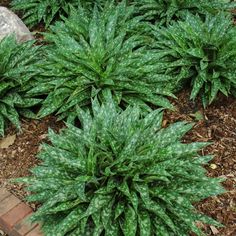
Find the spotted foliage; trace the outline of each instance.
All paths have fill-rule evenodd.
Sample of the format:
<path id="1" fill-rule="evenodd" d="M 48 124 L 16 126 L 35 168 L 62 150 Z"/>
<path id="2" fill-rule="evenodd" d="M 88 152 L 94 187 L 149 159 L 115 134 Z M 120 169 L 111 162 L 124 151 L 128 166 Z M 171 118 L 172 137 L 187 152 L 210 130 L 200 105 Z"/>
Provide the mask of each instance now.
<path id="1" fill-rule="evenodd" d="M 216 97 L 218 92 L 220 92 L 227 96 L 230 94 L 235 94 L 236 88 L 236 28 L 232 25 L 231 17 L 227 14 L 221 13 L 213 17 L 207 14 L 206 20 L 202 21 L 200 17 L 188 14 L 186 20 L 184 21 L 177 22 L 167 28 L 162 28 L 154 27 L 154 34 L 156 38 L 156 42 L 155 47 L 164 52 L 168 52 L 169 55 L 163 60 L 163 68 L 165 68 L 165 73 L 173 76 L 173 82 L 175 85 L 183 82 L 191 81 L 192 90 L 191 97 L 193 99 L 200 95 L 205 106 L 212 102 Z"/>
<path id="2" fill-rule="evenodd" d="M 15 125 L 17 129 L 20 129 L 19 114 L 29 117 L 33 116 L 32 112 L 28 108 L 37 104 L 42 100 L 39 99 L 35 99 L 25 96 L 25 91 L 29 88 L 30 80 L 34 74 L 31 68 L 33 63 L 37 60 L 38 47 L 33 47 L 33 41 L 24 43 L 22 44 L 18 44 L 14 36 L 10 36 L 3 39 L 0 43 L 0 136 L 4 136 L 4 130 L 6 126 L 6 123 L 10 122 Z"/>
<path id="3" fill-rule="evenodd" d="M 191 12 L 193 14 L 198 14 L 204 19 L 206 14 L 210 14 L 214 15 L 223 10 L 228 11 L 234 8 L 236 4 L 226 0 L 202 0 L 198 1 L 194 0 L 135 0 L 131 1 L 137 6 L 137 13 L 144 16 L 145 19 L 157 24 L 162 25 L 168 26 L 172 21 L 180 20 L 181 19 L 185 19 L 187 13 Z"/>
<path id="4" fill-rule="evenodd" d="M 138 104 L 145 110 L 151 111 L 150 104 L 157 106 L 168 108 L 173 108 L 165 95 L 173 96 L 170 92 L 160 87 L 159 80 L 170 80 L 171 78 L 167 76 L 158 77 L 157 73 L 158 69 L 158 64 L 154 63 L 162 56 L 153 50 L 148 50 L 146 44 L 149 39 L 141 34 L 135 27 L 140 24 L 140 17 L 133 17 L 133 7 L 127 6 L 124 1 L 117 6 L 110 4 L 101 12 L 95 7 L 92 18 L 86 10 L 72 11 L 70 18 L 62 22 L 58 22 L 55 26 L 51 27 L 52 33 L 45 34 L 46 40 L 51 43 L 47 48 L 46 57 L 39 63 L 38 68 L 41 78 L 38 85 L 30 91 L 30 94 L 35 96 L 43 94 L 48 95 L 39 114 L 40 118 L 56 111 L 60 118 L 66 118 L 72 122 L 76 116 L 76 106 L 83 107 L 90 106 L 92 97 L 98 96 L 99 101 L 103 101 L 107 94 L 111 92 L 114 99 L 120 107 L 124 107 L 128 104 Z"/>
<path id="5" fill-rule="evenodd" d="M 205 198 L 224 192 L 220 184 L 222 179 L 205 177 L 205 169 L 201 166 L 213 158 L 209 156 L 199 156 L 198 151 L 209 144 L 200 142 L 185 144 L 181 143 L 181 137 L 191 129 L 192 125 L 185 122 L 180 122 L 173 124 L 166 128 L 162 128 L 162 110 L 156 110 L 143 117 L 143 113 L 139 107 L 129 107 L 124 111 L 118 110 L 110 97 L 110 101 L 100 106 L 98 100 L 94 100 L 92 105 L 93 115 L 89 111 L 77 110 L 81 123 L 81 128 L 77 128 L 71 125 L 57 134 L 50 130 L 48 136 L 51 144 L 44 144 L 39 154 L 42 164 L 32 169 L 32 177 L 21 178 L 17 180 L 28 185 L 27 190 L 35 193 L 28 197 L 28 201 L 36 201 L 43 204 L 33 216 L 32 220 L 41 222 L 45 235 L 70 236 L 79 235 L 144 236 L 167 235 L 174 236 L 179 235 L 188 236 L 189 231 L 195 232 L 196 235 L 204 235 L 194 222 L 198 221 L 219 226 L 216 221 L 197 212 L 191 204 Z"/>
<path id="6" fill-rule="evenodd" d="M 11 4 L 13 10 L 19 11 L 23 11 L 23 17 L 24 21 L 28 26 L 32 27 L 40 23 L 44 23 L 47 28 L 55 19 L 56 19 L 60 16 L 66 16 L 68 15 L 70 10 L 70 6 L 72 6 L 76 7 L 82 5 L 88 9 L 92 9 L 94 6 L 96 4 L 100 6 L 100 4 L 105 2 L 105 0 L 68 0 L 17 0 L 13 0 Z"/>

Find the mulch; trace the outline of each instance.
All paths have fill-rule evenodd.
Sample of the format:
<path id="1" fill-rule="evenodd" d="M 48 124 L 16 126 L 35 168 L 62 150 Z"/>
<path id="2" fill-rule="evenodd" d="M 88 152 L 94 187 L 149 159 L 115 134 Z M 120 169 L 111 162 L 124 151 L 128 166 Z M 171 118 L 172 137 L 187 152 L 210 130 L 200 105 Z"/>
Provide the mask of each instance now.
<path id="1" fill-rule="evenodd" d="M 39 164 L 39 160 L 36 157 L 40 149 L 40 144 L 47 141 L 47 134 L 49 127 L 57 132 L 64 126 L 64 122 L 57 122 L 55 117 L 51 116 L 45 118 L 41 120 L 27 120 L 29 119 L 22 120 L 21 125 L 22 130 L 17 134 L 13 145 L 9 146 L 8 148 L 2 149 L 0 147 L 0 185 L 5 187 L 18 197 L 23 200 L 26 195 L 30 194 L 23 190 L 24 186 L 19 184 L 13 184 L 10 180 L 15 178 L 20 177 L 26 176 L 30 174 L 29 170 L 36 165 Z M 10 126 L 6 132 L 6 136 L 11 136 L 17 133 L 14 127 Z M 30 204 L 33 209 L 36 208 L 35 204 Z"/>
<path id="2" fill-rule="evenodd" d="M 10 1 L 8 0 L 0 0 L 0 6 L 8 7 L 10 3 Z"/>

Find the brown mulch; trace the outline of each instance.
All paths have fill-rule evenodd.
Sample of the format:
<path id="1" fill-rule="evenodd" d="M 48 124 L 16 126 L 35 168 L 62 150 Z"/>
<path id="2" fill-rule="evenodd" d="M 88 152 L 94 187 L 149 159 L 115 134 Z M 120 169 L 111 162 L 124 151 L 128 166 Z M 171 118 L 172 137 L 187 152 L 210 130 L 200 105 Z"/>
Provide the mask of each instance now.
<path id="1" fill-rule="evenodd" d="M 8 7 L 10 3 L 10 1 L 8 0 L 0 0 L 0 6 Z"/>
<path id="2" fill-rule="evenodd" d="M 14 144 L 7 148 L 1 149 L 0 147 L 0 187 L 4 186 L 10 191 L 14 194 L 21 199 L 22 199 L 29 194 L 25 192 L 22 185 L 10 183 L 10 179 L 21 177 L 29 175 L 29 169 L 38 164 L 39 162 L 36 157 L 37 153 L 40 149 L 40 144 L 45 141 L 47 141 L 47 137 L 48 127 L 58 132 L 57 131 L 64 126 L 63 122 L 57 122 L 55 117 L 50 116 L 45 118 L 41 120 L 22 120 L 22 131 L 17 134 Z M 6 132 L 8 137 L 16 134 L 15 128 L 11 127 Z M 31 204 L 31 207 L 35 208 L 35 204 Z"/>

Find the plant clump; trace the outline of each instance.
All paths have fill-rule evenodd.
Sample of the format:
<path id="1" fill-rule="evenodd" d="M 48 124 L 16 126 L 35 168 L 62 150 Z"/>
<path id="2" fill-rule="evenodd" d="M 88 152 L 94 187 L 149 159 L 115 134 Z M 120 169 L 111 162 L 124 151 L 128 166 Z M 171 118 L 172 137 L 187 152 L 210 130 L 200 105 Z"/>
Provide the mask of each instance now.
<path id="1" fill-rule="evenodd" d="M 27 190 L 33 192 L 27 201 L 36 201 L 43 204 L 33 216 L 31 220 L 41 222 L 45 235 L 70 236 L 79 235 L 144 236 L 159 235 L 167 235 L 174 236 L 179 235 L 188 236 L 190 231 L 200 236 L 205 234 L 194 224 L 198 221 L 219 226 L 214 220 L 197 212 L 192 204 L 208 197 L 225 192 L 220 183 L 222 179 L 205 177 L 206 170 L 201 166 L 211 160 L 212 156 L 200 156 L 197 152 L 209 144 L 200 142 L 186 144 L 181 142 L 183 135 L 191 129 L 192 125 L 185 122 L 178 122 L 162 129 L 162 110 L 154 110 L 144 117 L 140 107 L 128 107 L 125 111 L 117 110 L 115 103 L 110 100 L 102 105 L 95 99 L 92 104 L 92 116 L 89 110 L 85 111 L 80 109 L 77 111 L 81 122 L 81 127 L 77 128 L 69 124 L 67 129 L 62 130 L 59 135 L 50 130 L 48 136 L 51 144 L 44 144 L 39 154 L 42 164 L 32 169 L 33 176 L 19 179 L 19 181 L 28 185 Z"/>
<path id="2" fill-rule="evenodd" d="M 220 13 L 213 17 L 208 14 L 205 21 L 201 20 L 199 16 L 195 16 L 191 14 L 187 14 L 185 21 L 179 21 L 165 28 L 152 27 L 154 28 L 153 32 L 156 38 L 156 42 L 154 47 L 162 52 L 167 52 L 165 57 L 162 58 L 161 63 L 163 63 L 164 73 L 172 76 L 172 83 L 174 88 L 179 84 L 186 84 L 189 80 L 192 88 L 191 99 L 195 99 L 199 95 L 201 96 L 204 106 L 206 106 L 215 100 L 216 96 L 220 92 L 227 96 L 230 94 L 236 95 L 236 29 L 232 23 L 230 14 Z"/>
<path id="3" fill-rule="evenodd" d="M 106 6 L 104 10 L 100 12 L 95 6 L 92 16 L 84 9 L 76 10 L 72 11 L 70 17 L 63 22 L 59 22 L 51 27 L 52 33 L 45 33 L 45 38 L 50 44 L 45 52 L 46 56 L 38 65 L 38 69 L 41 78 L 36 86 L 28 94 L 36 96 L 43 94 L 47 96 L 39 113 L 39 117 L 43 117 L 54 112 L 58 114 L 61 119 L 67 118 L 68 121 L 73 121 L 76 116 L 76 106 L 83 107 L 91 106 L 91 99 L 97 96 L 100 102 L 104 101 L 108 93 L 112 93 L 113 98 L 119 106 L 124 107 L 130 104 L 138 104 L 146 111 L 150 111 L 152 106 L 156 106 L 173 109 L 169 101 L 165 96 L 173 96 L 170 91 L 163 88 L 159 82 L 160 79 L 156 73 L 158 64 L 154 63 L 161 57 L 155 50 L 147 50 L 147 43 L 151 40 L 136 29 L 140 22 L 140 17 L 133 17 L 134 7 L 126 5 L 124 1 L 116 6 L 112 3 Z M 170 80 L 170 77 L 162 75 L 161 79 L 165 81 Z"/>
<path id="4" fill-rule="evenodd" d="M 35 26 L 40 23 L 44 23 L 46 27 L 46 28 L 54 21 L 60 16 L 68 16 L 70 11 L 70 7 L 72 6 L 77 7 L 82 5 L 82 6 L 87 8 L 88 9 L 92 9 L 96 3 L 97 4 L 99 5 L 105 2 L 105 0 L 92 0 L 94 1 L 89 0 L 85 1 L 85 0 L 33 0 L 13 0 L 11 3 L 12 9 L 16 11 L 22 11 L 23 13 L 23 18 L 25 23 L 30 27 L 31 27 Z"/>
<path id="5" fill-rule="evenodd" d="M 32 117 L 35 115 L 28 108 L 33 106 L 39 103 L 42 100 L 40 99 L 31 98 L 25 95 L 30 83 L 34 73 L 32 69 L 32 65 L 37 61 L 38 47 L 33 45 L 34 41 L 31 41 L 20 44 L 18 44 L 14 36 L 9 36 L 0 41 L 0 136 L 3 136 L 5 128 L 8 122 L 12 123 L 19 131 L 20 127 L 19 114 L 28 117 Z"/>
<path id="6" fill-rule="evenodd" d="M 133 0 L 133 2 L 137 7 L 137 13 L 143 16 L 145 20 L 150 21 L 155 24 L 167 26 L 172 22 L 185 19 L 187 13 L 198 14 L 205 20 L 206 15 L 215 15 L 221 11 L 229 11 L 234 8 L 236 4 L 226 0 L 202 0 L 198 1 L 194 0 Z"/>

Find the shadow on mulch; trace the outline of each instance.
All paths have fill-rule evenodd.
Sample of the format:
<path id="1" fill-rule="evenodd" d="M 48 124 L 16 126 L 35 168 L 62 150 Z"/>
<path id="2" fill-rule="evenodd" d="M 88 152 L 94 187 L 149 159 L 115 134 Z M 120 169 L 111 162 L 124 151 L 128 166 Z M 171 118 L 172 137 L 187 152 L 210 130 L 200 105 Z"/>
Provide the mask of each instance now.
<path id="1" fill-rule="evenodd" d="M 0 0 L 0 6 L 8 7 L 9 6 L 11 1 L 7 0 Z"/>

